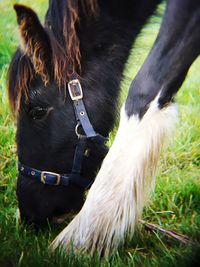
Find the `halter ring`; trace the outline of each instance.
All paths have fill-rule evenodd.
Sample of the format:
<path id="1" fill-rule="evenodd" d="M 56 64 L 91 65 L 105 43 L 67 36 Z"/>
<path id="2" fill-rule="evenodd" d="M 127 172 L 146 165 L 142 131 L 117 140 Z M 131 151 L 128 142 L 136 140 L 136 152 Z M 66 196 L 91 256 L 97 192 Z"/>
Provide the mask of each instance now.
<path id="1" fill-rule="evenodd" d="M 87 137 L 85 136 L 87 135 L 80 134 L 78 130 L 80 129 L 78 128 L 82 125 L 81 124 L 79 121 L 75 127 L 75 132 L 77 136 L 79 139 Z"/>

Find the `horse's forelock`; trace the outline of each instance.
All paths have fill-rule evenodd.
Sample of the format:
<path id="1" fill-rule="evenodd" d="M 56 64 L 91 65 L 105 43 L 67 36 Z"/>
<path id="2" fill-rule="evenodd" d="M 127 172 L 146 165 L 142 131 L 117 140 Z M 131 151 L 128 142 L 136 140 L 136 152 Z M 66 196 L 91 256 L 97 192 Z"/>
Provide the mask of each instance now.
<path id="1" fill-rule="evenodd" d="M 75 73 L 81 74 L 81 62 L 80 41 L 77 32 L 77 26 L 80 21 L 80 9 L 88 18 L 97 14 L 98 7 L 97 0 L 68 0 L 66 3 L 66 9 L 63 16 L 63 34 L 65 46 L 64 48 L 66 56 L 65 61 L 65 65 L 60 58 L 61 55 L 57 53 L 53 53 L 55 70 L 55 78 L 59 81 L 66 83 L 72 73 L 77 72 Z M 62 76 L 66 78 L 66 81 L 61 81 L 63 80 Z"/>

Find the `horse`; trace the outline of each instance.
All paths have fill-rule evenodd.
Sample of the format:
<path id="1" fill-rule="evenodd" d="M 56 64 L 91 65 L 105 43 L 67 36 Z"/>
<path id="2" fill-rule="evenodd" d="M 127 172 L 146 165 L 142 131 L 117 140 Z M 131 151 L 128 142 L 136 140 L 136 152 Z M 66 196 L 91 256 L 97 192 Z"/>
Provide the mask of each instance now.
<path id="1" fill-rule="evenodd" d="M 120 92 L 120 83 L 123 78 L 123 70 L 133 44 L 137 36 L 148 19 L 155 11 L 161 0 L 131 0 L 50 0 L 43 27 L 34 11 L 29 7 L 18 4 L 14 5 L 22 43 L 15 53 L 9 68 L 8 83 L 9 102 L 17 121 L 17 130 L 16 135 L 18 163 L 17 195 L 21 219 L 27 223 L 32 223 L 37 227 L 43 226 L 47 221 L 73 211 L 80 211 L 71 222 L 52 243 L 51 247 L 55 249 L 59 246 L 68 249 L 72 241 L 76 248 L 86 250 L 92 253 L 96 251 L 107 254 L 114 249 L 128 236 L 133 236 L 135 225 L 141 215 L 146 199 L 154 181 L 155 170 L 163 142 L 171 133 L 177 118 L 177 110 L 174 97 L 186 77 L 187 71 L 200 52 L 200 36 L 199 32 L 200 18 L 200 6 L 198 0 L 168 0 L 166 9 L 158 36 L 146 60 L 131 84 L 127 98 L 121 109 L 119 127 L 112 146 L 108 151 L 107 142 L 109 133 L 113 127 L 117 114 L 117 109 Z M 85 189 L 90 189 L 85 202 L 84 197 Z"/>

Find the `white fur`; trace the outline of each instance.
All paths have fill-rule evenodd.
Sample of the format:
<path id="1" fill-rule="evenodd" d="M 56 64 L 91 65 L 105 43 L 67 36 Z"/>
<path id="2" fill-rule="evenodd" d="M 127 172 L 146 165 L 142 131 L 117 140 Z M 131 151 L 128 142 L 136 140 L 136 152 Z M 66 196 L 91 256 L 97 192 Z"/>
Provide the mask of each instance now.
<path id="1" fill-rule="evenodd" d="M 121 114 L 120 126 L 113 144 L 103 163 L 94 183 L 89 192 L 83 208 L 67 227 L 58 235 L 51 245 L 53 249 L 61 245 L 63 249 L 68 249 L 71 241 L 76 249 L 81 249 L 86 250 L 92 253 L 96 251 L 108 254 L 110 250 L 117 248 L 120 242 L 123 242 L 126 236 L 131 237 L 133 236 L 135 224 L 140 217 L 149 192 L 154 184 L 154 179 L 155 171 L 160 151 L 165 138 L 171 131 L 177 116 L 176 106 L 172 104 L 160 110 L 157 105 L 158 96 L 151 104 L 148 110 L 141 121 L 135 115 L 128 119 L 123 106 Z"/>

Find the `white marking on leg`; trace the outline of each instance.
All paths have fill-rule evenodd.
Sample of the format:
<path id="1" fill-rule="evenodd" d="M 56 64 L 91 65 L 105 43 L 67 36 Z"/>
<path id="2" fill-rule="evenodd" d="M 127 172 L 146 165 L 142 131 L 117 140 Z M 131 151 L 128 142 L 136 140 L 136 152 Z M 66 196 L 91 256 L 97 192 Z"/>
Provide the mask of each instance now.
<path id="1" fill-rule="evenodd" d="M 60 245 L 66 250 L 72 241 L 75 247 L 79 249 L 87 250 L 92 253 L 96 250 L 108 254 L 111 249 L 116 249 L 120 242 L 124 241 L 126 234 L 131 238 L 134 232 L 135 224 L 140 217 L 145 203 L 154 181 L 154 177 L 159 154 L 165 138 L 170 134 L 177 118 L 177 110 L 175 104 L 171 104 L 161 110 L 158 107 L 158 95 L 150 106 L 150 107 L 140 122 L 138 117 L 133 115 L 128 119 L 123 106 L 121 114 L 120 126 L 113 144 L 108 154 L 104 160 L 96 179 L 89 192 L 83 208 L 67 227 L 59 234 L 52 244 L 53 249 Z"/>

